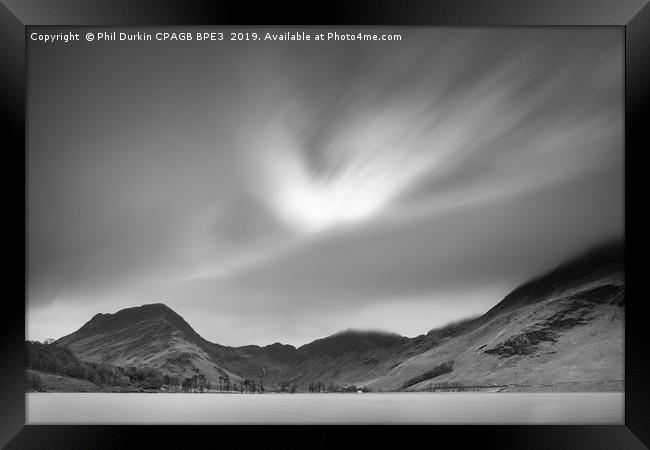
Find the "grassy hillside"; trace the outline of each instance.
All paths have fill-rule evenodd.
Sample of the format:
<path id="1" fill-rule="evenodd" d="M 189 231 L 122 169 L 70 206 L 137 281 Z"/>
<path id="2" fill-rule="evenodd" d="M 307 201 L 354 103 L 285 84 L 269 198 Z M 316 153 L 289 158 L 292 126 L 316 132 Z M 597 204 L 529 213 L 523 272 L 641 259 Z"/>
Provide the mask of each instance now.
<path id="1" fill-rule="evenodd" d="M 113 314 L 99 314 L 77 331 L 56 341 L 57 346 L 68 348 L 82 360 L 118 366 L 150 367 L 159 370 L 162 374 L 183 379 L 202 373 L 212 385 L 218 385 L 222 376 L 228 376 L 232 382 L 242 382 L 243 378 L 222 367 L 217 363 L 227 351 L 225 347 L 210 343 L 201 338 L 181 317 L 165 305 L 159 304 L 153 304 L 140 307 L 126 309 Z"/>
<path id="2" fill-rule="evenodd" d="M 107 364 L 80 360 L 70 349 L 52 344 L 43 344 L 38 342 L 26 341 L 25 346 L 25 363 L 28 370 L 26 376 L 26 390 L 38 390 L 48 389 L 43 386 L 55 386 L 54 390 L 59 390 L 65 386 L 69 386 L 74 392 L 80 389 L 84 391 L 93 390 L 106 390 L 115 389 L 126 390 L 157 389 L 161 387 L 166 380 L 162 373 L 154 368 L 143 366 L 114 366 Z M 38 374 L 47 374 L 42 376 Z"/>
<path id="3" fill-rule="evenodd" d="M 39 384 L 38 388 L 28 388 L 27 391 L 48 392 L 96 392 L 101 390 L 102 388 L 91 382 L 83 379 L 71 377 L 59 374 L 28 369 L 27 372 L 27 379 L 37 379 Z"/>
<path id="4" fill-rule="evenodd" d="M 500 314 L 490 314 L 475 322 L 472 329 L 429 350 L 406 359 L 370 385 L 371 389 L 398 390 L 408 381 L 424 374 L 432 368 L 447 361 L 453 361 L 453 371 L 428 378 L 409 386 L 406 390 L 423 390 L 445 384 L 460 386 L 509 386 L 508 390 L 574 390 L 592 390 L 596 385 L 605 390 L 622 389 L 624 377 L 623 350 L 624 300 L 625 290 L 622 274 L 618 269 L 601 274 L 597 280 L 591 277 L 582 284 L 572 283 L 567 289 L 555 289 L 540 301 L 503 310 Z"/>

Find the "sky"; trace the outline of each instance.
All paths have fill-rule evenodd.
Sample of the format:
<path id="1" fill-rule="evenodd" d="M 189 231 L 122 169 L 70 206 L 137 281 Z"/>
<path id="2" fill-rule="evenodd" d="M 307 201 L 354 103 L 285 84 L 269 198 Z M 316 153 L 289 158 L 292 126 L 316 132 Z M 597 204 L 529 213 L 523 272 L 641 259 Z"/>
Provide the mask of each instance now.
<path id="1" fill-rule="evenodd" d="M 161 301 L 176 311 L 204 338 L 225 345 L 286 343 L 298 346 L 347 328 L 385 330 L 412 337 L 454 321 L 483 314 L 517 286 L 602 241 L 623 236 L 623 34 L 618 28 L 410 28 L 377 30 L 402 33 L 402 41 L 348 42 L 112 42 L 28 43 L 28 234 L 27 339 L 59 338 L 78 329 L 94 315 Z"/>

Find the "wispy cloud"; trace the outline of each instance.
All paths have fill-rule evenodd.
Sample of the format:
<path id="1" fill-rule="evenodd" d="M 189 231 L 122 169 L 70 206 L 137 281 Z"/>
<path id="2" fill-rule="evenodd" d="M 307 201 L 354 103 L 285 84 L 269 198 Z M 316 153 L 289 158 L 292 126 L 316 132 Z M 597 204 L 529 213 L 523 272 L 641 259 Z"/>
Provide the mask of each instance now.
<path id="1" fill-rule="evenodd" d="M 281 339 L 282 328 L 294 342 L 333 330 L 347 322 L 381 326 L 412 335 L 424 332 L 423 322 L 440 325 L 435 309 L 448 321 L 455 301 L 463 302 L 459 315 L 481 310 L 486 299 L 477 293 L 504 291 L 577 250 L 622 231 L 622 93 L 622 32 L 614 29 L 409 29 L 401 42 L 299 44 L 251 42 L 242 47 L 152 44 L 147 53 L 139 46 L 97 48 L 81 42 L 74 52 L 41 47 L 30 50 L 29 249 L 29 334 L 38 335 L 48 314 L 80 306 L 97 312 L 157 300 L 185 312 L 207 338 L 230 344 L 242 343 L 238 331 L 255 316 L 261 342 Z M 397 314 L 401 304 L 411 305 L 418 319 Z M 73 70 L 80 80 L 102 80 L 102 84 L 69 80 Z"/>

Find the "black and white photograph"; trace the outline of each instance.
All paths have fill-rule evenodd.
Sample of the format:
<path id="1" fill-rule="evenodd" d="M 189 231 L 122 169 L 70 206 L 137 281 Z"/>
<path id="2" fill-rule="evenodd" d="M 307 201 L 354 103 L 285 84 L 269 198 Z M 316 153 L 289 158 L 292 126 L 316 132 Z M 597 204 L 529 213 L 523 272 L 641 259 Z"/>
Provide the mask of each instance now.
<path id="1" fill-rule="evenodd" d="M 624 424 L 625 376 L 624 31 L 617 27 L 562 27 L 177 26 L 171 27 L 31 27 L 27 39 L 25 394 L 27 424 Z"/>

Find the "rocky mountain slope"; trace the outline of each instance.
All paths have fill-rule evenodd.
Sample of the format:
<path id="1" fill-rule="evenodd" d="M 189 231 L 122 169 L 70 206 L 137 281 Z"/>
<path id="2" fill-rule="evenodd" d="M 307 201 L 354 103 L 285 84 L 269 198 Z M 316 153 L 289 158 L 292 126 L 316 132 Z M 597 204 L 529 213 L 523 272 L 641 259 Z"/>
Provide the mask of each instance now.
<path id="1" fill-rule="evenodd" d="M 295 383 L 300 390 L 306 390 L 309 383 L 318 382 L 367 386 L 374 390 L 418 390 L 454 386 L 484 387 L 495 386 L 508 390 L 582 390 L 623 389 L 623 336 L 625 283 L 622 243 L 615 243 L 601 247 L 563 264 L 554 270 L 515 289 L 483 316 L 449 325 L 412 339 L 395 334 L 347 330 L 296 348 L 278 343 L 266 346 L 228 347 L 209 342 L 197 334 L 183 318 L 163 304 L 154 304 L 122 310 L 114 314 L 98 314 L 77 331 L 58 340 L 55 345 L 66 346 L 82 360 L 101 362 L 120 366 L 143 365 L 159 368 L 165 374 L 188 377 L 200 372 L 217 385 L 221 376 L 228 375 L 231 381 L 238 382 L 245 378 L 263 381 L 269 388 L 285 380 Z"/>
<path id="2" fill-rule="evenodd" d="M 623 347 L 625 285 L 622 246 L 614 244 L 599 248 L 560 266 L 551 272 L 516 289 L 483 316 L 466 324 L 460 333 L 441 342 L 428 350 L 405 359 L 383 376 L 371 382 L 371 387 L 388 390 L 404 387 L 409 390 L 421 390 L 442 385 L 479 386 L 508 386 L 506 390 L 581 390 L 622 389 L 624 380 Z M 417 381 L 421 375 L 444 363 L 450 363 L 454 369 L 446 373 L 411 384 L 410 380 Z"/>

